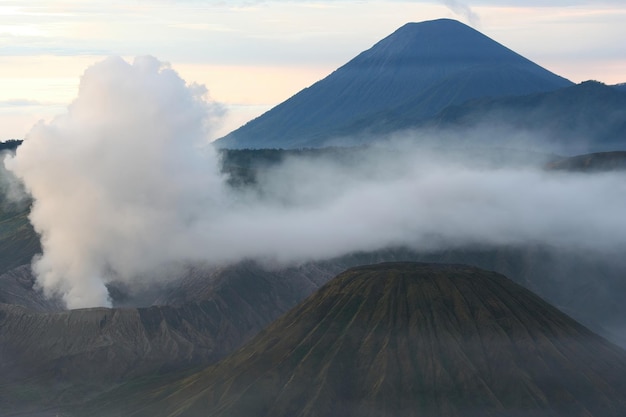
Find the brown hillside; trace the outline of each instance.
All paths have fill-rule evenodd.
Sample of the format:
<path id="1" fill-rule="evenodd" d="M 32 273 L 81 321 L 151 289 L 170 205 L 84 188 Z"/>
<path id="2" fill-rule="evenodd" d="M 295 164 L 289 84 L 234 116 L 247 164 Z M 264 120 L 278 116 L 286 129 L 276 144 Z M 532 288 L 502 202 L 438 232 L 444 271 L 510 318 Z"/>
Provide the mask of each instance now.
<path id="1" fill-rule="evenodd" d="M 114 400 L 100 402 L 97 410 L 104 415 L 163 416 L 259 416 L 286 417 L 339 416 L 343 417 L 504 416 L 626 416 L 626 353 L 604 340 L 528 291 L 499 274 L 465 266 L 409 263 L 392 263 L 349 269 L 276 322 L 237 352 L 216 365 L 194 375 L 155 390 L 133 391 L 132 386 L 115 393 Z"/>

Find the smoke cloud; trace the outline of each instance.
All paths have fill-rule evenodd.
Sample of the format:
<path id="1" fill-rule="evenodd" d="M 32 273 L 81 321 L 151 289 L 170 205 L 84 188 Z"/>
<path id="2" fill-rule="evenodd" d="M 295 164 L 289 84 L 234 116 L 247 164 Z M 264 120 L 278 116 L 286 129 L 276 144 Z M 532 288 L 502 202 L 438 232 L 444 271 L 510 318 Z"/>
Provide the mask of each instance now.
<path id="1" fill-rule="evenodd" d="M 109 305 L 106 283 L 149 279 L 167 266 L 189 262 L 227 263 L 247 259 L 268 259 L 284 263 L 301 262 L 400 245 L 426 250 L 475 245 L 509 245 L 535 243 L 593 251 L 623 251 L 626 245 L 626 185 L 623 174 L 609 173 L 589 175 L 463 163 L 441 154 L 415 149 L 359 151 L 351 161 L 320 157 L 294 157 L 259 174 L 258 186 L 239 189 L 228 186 L 216 151 L 205 141 L 222 108 L 208 99 L 205 88 L 184 82 L 171 68 L 150 57 L 139 57 L 131 64 L 114 57 L 90 67 L 82 77 L 79 94 L 64 116 L 34 127 L 14 157 L 6 159 L 5 166 L 21 179 L 34 200 L 30 220 L 42 238 L 43 255 L 32 262 L 40 286 L 49 294 L 60 294 L 70 308 Z"/>
<path id="2" fill-rule="evenodd" d="M 469 23 L 474 27 L 480 27 L 480 19 L 479 15 L 474 12 L 470 6 L 462 2 L 455 0 L 442 0 L 443 4 L 456 14 L 462 16 Z"/>
<path id="3" fill-rule="evenodd" d="M 178 257 L 178 240 L 192 227 L 197 215 L 212 216 L 204 208 L 217 207 L 222 187 L 217 171 L 217 155 L 206 146 L 208 130 L 221 111 L 220 107 L 206 100 L 206 88 L 196 85 L 187 85 L 174 71 L 152 57 L 139 57 L 131 65 L 120 58 L 110 58 L 89 68 L 81 79 L 78 98 L 69 106 L 67 114 L 47 124 L 40 123 L 32 129 L 14 157 L 6 160 L 6 167 L 22 180 L 34 199 L 30 220 L 41 237 L 44 255 L 33 263 L 39 284 L 50 294 L 61 293 L 69 307 L 108 305 L 108 295 L 104 284 L 117 276 L 132 276 L 144 271 L 144 265 L 154 265 Z"/>

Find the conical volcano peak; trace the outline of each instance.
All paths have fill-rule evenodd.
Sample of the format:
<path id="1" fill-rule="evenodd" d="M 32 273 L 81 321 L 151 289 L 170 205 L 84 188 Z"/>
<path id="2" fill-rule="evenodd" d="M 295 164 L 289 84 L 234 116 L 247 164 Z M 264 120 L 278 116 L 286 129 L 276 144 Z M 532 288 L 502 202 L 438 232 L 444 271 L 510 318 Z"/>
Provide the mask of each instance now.
<path id="1" fill-rule="evenodd" d="M 457 20 L 445 18 L 438 19 L 420 22 L 409 22 L 405 24 L 392 33 L 389 37 L 413 36 L 442 34 L 451 32 L 466 33 L 470 32 L 479 33 L 469 26 Z"/>
<path id="2" fill-rule="evenodd" d="M 363 53 L 354 59 L 352 63 L 362 63 L 372 60 L 383 64 L 387 67 L 395 66 L 399 64 L 436 66 L 447 72 L 453 69 L 468 68 L 476 65 L 509 64 L 526 64 L 530 61 L 470 27 L 458 21 L 450 19 L 440 19 L 417 23 L 407 23 Z"/>
<path id="3" fill-rule="evenodd" d="M 548 71 L 461 22 L 449 19 L 440 19 L 418 23 L 408 23 L 357 56 L 325 78 L 218 141 L 219 146 L 230 148 L 283 148 L 320 147 L 339 137 L 360 137 L 359 132 L 378 122 L 382 113 L 386 123 L 392 125 L 397 115 L 406 115 L 414 123 L 432 117 L 446 107 L 482 97 L 500 97 L 551 91 L 571 85 L 571 82 Z"/>
<path id="4" fill-rule="evenodd" d="M 283 316 L 241 349 L 221 362 L 160 391 L 167 393 L 133 416 L 184 416 L 361 417 L 405 417 L 432 416 L 483 417 L 555 416 L 622 417 L 626 409 L 626 354 L 586 329 L 533 294 L 499 274 L 468 266 L 409 263 L 388 263 L 350 269 L 335 278 L 302 303 Z"/>

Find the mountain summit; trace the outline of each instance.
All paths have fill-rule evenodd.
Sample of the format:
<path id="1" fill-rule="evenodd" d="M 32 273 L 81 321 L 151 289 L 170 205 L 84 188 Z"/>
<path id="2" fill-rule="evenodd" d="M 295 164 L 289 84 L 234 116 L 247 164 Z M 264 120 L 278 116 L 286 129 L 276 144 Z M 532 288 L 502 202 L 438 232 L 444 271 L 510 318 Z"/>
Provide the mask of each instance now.
<path id="1" fill-rule="evenodd" d="M 403 114 L 409 113 L 417 120 L 430 117 L 449 105 L 462 103 L 472 98 L 528 94 L 552 90 L 571 85 L 571 82 L 548 71 L 475 30 L 455 20 L 441 19 L 419 23 L 408 23 L 320 81 L 298 93 L 261 116 L 217 141 L 218 146 L 230 148 L 289 148 L 323 146 L 331 137 L 351 134 L 352 125 L 366 125 L 368 120 L 381 112 L 392 114 L 394 109 Z"/>

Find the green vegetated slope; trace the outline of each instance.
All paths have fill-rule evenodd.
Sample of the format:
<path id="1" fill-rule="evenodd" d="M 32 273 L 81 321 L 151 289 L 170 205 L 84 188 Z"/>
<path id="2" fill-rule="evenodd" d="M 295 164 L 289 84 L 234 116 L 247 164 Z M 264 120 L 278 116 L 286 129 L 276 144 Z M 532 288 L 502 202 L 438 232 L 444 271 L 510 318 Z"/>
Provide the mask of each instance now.
<path id="1" fill-rule="evenodd" d="M 408 263 L 389 263 L 353 268 L 341 274 L 267 328 L 241 349 L 214 366 L 174 382 L 144 381 L 143 385 L 127 385 L 80 411 L 102 416 L 270 416 L 274 417 L 335 416 L 391 417 L 426 416 L 622 416 L 626 411 L 626 353 L 588 330 L 532 293 L 499 274 L 467 266 Z"/>

